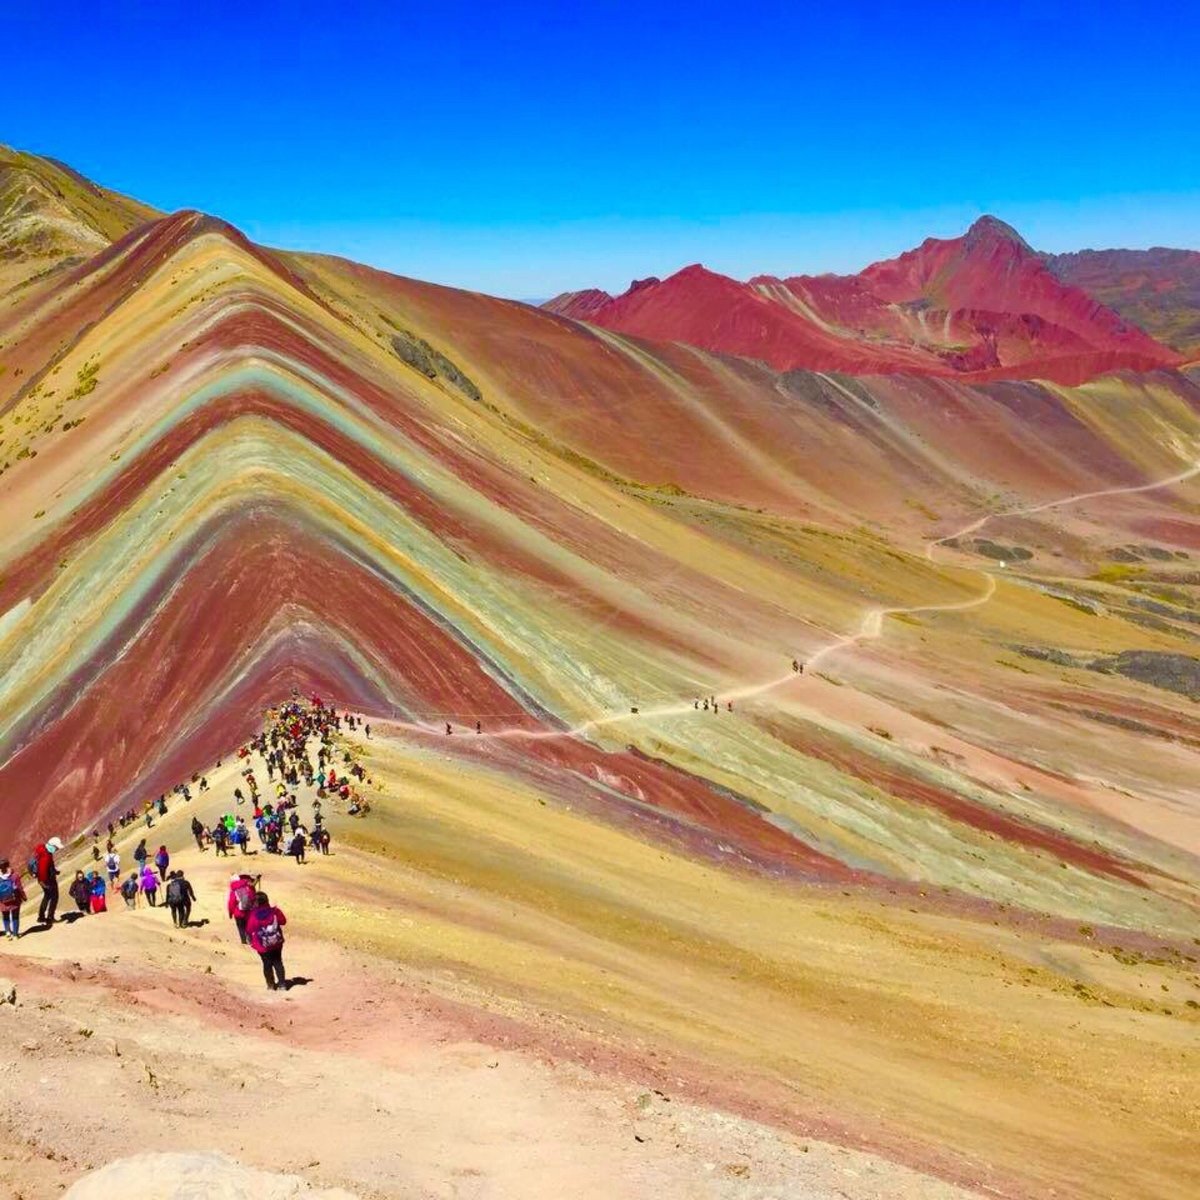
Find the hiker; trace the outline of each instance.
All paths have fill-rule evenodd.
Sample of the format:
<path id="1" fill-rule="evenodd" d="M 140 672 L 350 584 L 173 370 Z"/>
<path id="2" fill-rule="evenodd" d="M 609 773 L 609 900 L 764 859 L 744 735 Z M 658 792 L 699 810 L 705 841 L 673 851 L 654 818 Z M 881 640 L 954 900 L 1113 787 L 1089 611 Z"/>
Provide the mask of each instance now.
<path id="1" fill-rule="evenodd" d="M 30 865 L 42 889 L 42 897 L 39 909 L 39 923 L 44 926 L 53 925 L 59 897 L 58 872 L 55 862 L 55 854 L 62 849 L 61 840 L 53 836 L 46 843 L 35 848 L 35 856 Z"/>
<path id="2" fill-rule="evenodd" d="M 108 889 L 102 871 L 93 871 L 89 873 L 90 892 L 89 901 L 91 913 L 96 914 L 107 912 L 106 894 Z"/>
<path id="3" fill-rule="evenodd" d="M 148 904 L 152 907 L 156 907 L 159 880 L 153 868 L 147 864 L 142 867 L 140 879 L 141 890 L 145 894 Z"/>
<path id="4" fill-rule="evenodd" d="M 205 849 L 204 840 L 204 825 L 198 817 L 194 816 L 191 822 L 191 831 L 196 842 L 198 848 L 202 853 Z"/>
<path id="5" fill-rule="evenodd" d="M 453 730 L 450 724 L 446 722 L 445 729 L 445 733 L 447 736 L 452 735 Z"/>
<path id="6" fill-rule="evenodd" d="M 182 870 L 176 869 L 171 875 L 166 887 L 165 898 L 172 915 L 173 923 L 177 928 L 186 928 L 190 923 L 191 906 L 195 899 L 195 894 L 190 881 L 186 880 Z"/>
<path id="7" fill-rule="evenodd" d="M 322 828 L 319 832 L 321 853 L 325 856 L 329 856 L 330 835 L 328 829 Z"/>
<path id="8" fill-rule="evenodd" d="M 20 935 L 20 909 L 26 898 L 19 876 L 11 867 L 8 859 L 0 860 L 0 917 L 3 923 L 3 934 L 6 939 L 18 939 Z"/>
<path id="9" fill-rule="evenodd" d="M 475 731 L 477 735 L 482 735 L 482 728 L 481 721 L 476 721 Z"/>
<path id="10" fill-rule="evenodd" d="M 228 856 L 228 836 L 226 828 L 222 822 L 218 822 L 214 827 L 211 833 L 211 837 L 215 846 L 215 853 L 219 856 Z"/>
<path id="11" fill-rule="evenodd" d="M 297 865 L 301 865 L 305 863 L 305 849 L 306 839 L 303 833 L 297 832 L 292 838 L 289 844 L 288 854 L 295 858 Z"/>
<path id="12" fill-rule="evenodd" d="M 146 846 L 146 839 L 142 838 L 135 849 L 133 856 L 139 871 L 144 867 L 149 856 L 148 850 Z"/>
<path id="13" fill-rule="evenodd" d="M 165 845 L 161 845 L 155 855 L 155 862 L 160 878 L 166 880 L 170 861 L 170 857 Z"/>
<path id="14" fill-rule="evenodd" d="M 69 895 L 75 901 L 79 914 L 86 914 L 90 911 L 91 884 L 89 879 L 85 877 L 82 870 L 77 870 L 74 879 L 69 888 Z"/>
<path id="15" fill-rule="evenodd" d="M 125 901 L 127 908 L 132 909 L 136 908 L 139 889 L 138 875 L 136 871 L 130 874 L 129 878 L 124 881 L 120 888 L 121 894 Z"/>
<path id="16" fill-rule="evenodd" d="M 115 887 L 120 874 L 120 855 L 115 849 L 111 849 L 107 855 L 105 861 L 105 865 L 108 875 L 108 882 L 110 887 Z"/>
<path id="17" fill-rule="evenodd" d="M 286 988 L 287 984 L 282 958 L 284 939 L 282 928 L 286 923 L 286 917 L 280 909 L 271 906 L 267 895 L 259 890 L 253 897 L 254 905 L 246 920 L 246 929 L 251 947 L 260 955 L 265 979 L 269 989 Z"/>
<path id="18" fill-rule="evenodd" d="M 253 877 L 246 874 L 238 874 L 231 877 L 230 886 L 227 901 L 227 913 L 235 922 L 242 945 L 248 943 L 247 928 L 247 918 L 254 905 L 255 890 Z"/>

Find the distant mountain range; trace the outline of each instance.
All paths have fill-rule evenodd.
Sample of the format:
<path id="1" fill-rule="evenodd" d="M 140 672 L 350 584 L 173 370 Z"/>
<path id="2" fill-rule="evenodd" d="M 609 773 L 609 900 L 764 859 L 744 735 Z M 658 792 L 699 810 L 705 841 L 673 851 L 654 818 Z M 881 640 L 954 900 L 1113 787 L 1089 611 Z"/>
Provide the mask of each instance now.
<path id="1" fill-rule="evenodd" d="M 1111 251 L 1049 256 L 1036 253 L 1014 229 L 994 217 L 983 217 L 958 239 L 930 239 L 895 259 L 875 263 L 856 275 L 758 276 L 744 283 L 693 264 L 666 279 L 637 280 L 619 297 L 594 289 L 560 295 L 543 306 L 552 312 L 631 335 L 759 359 L 778 370 L 832 370 L 861 375 L 899 372 L 980 379 L 1043 378 L 1070 386 L 1114 370 L 1144 371 L 1175 366 L 1200 352 L 1200 254 L 1183 250 Z"/>

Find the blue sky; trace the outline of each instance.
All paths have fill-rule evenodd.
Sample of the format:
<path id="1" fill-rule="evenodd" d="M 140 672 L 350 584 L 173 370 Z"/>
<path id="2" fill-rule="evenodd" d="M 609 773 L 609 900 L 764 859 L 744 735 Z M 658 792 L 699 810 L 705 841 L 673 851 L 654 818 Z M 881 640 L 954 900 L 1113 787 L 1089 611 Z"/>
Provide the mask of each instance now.
<path id="1" fill-rule="evenodd" d="M 982 212 L 995 212 L 1044 250 L 1164 244 L 1200 247 L 1200 153 L 1197 149 L 1196 7 L 1105 3 L 903 4 L 797 3 L 486 4 L 452 0 L 420 4 L 248 0 L 199 4 L 24 0 L 0 17 L 6 59 L 0 141 L 62 159 L 95 179 L 164 208 L 196 207 L 221 215 L 266 243 L 342 253 L 398 272 L 512 296 L 536 297 L 591 284 L 613 288 L 696 261 L 735 275 L 857 269 L 933 235 L 954 235 Z"/>

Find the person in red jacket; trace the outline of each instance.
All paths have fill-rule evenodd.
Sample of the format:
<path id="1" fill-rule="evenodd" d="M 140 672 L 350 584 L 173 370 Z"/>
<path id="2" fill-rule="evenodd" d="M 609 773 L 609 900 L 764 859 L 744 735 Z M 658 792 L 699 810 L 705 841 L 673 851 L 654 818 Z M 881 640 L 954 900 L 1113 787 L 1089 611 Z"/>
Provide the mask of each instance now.
<path id="1" fill-rule="evenodd" d="M 39 924 L 46 926 L 53 925 L 59 896 L 58 873 L 53 856 L 63 848 L 60 838 L 52 837 L 44 844 L 39 844 L 35 849 L 37 879 L 42 889 L 42 896 L 39 908 Z"/>
<path id="2" fill-rule="evenodd" d="M 242 944 L 247 944 L 247 919 L 254 906 L 256 890 L 254 877 L 247 874 L 238 874 L 231 877 L 227 901 L 227 914 L 235 921 Z"/>
<path id="3" fill-rule="evenodd" d="M 269 989 L 286 988 L 287 984 L 282 958 L 284 941 L 283 928 L 287 922 L 283 912 L 270 904 L 268 896 L 262 892 L 256 892 L 254 899 L 254 907 L 247 918 L 246 927 L 251 947 L 260 955 L 264 976 Z"/>

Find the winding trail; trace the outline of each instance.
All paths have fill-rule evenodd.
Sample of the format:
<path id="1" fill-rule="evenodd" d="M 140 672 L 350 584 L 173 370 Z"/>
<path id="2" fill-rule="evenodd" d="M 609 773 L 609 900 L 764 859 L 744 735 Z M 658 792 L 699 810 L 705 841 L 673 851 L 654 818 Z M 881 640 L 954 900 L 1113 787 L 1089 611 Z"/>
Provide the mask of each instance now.
<path id="1" fill-rule="evenodd" d="M 840 636 L 808 657 L 803 666 L 809 671 L 841 651 L 864 642 L 882 638 L 885 620 L 893 616 L 966 611 L 986 606 L 997 590 L 996 577 L 983 567 L 964 567 L 982 576 L 985 585 L 977 596 L 961 601 L 920 605 L 874 607 L 865 612 L 857 631 Z M 988 514 L 975 519 L 953 532 L 926 543 L 924 558 L 933 563 L 936 550 L 948 542 L 975 533 L 994 520 L 1025 516 L 1105 497 L 1145 493 L 1173 486 L 1200 475 L 1200 459 L 1187 468 L 1167 477 L 1144 484 L 1094 490 L 1036 504 Z M 598 730 L 627 722 L 686 715 L 695 711 L 691 699 L 644 710 L 616 713 L 589 719 L 564 729 L 534 730 L 513 726 L 466 736 L 473 742 L 491 740 L 524 740 L 535 741 L 577 737 Z M 749 700 L 803 680 L 806 675 L 790 670 L 772 679 L 721 692 L 719 702 Z M 387 721 L 388 728 L 443 736 L 444 723 Z"/>

